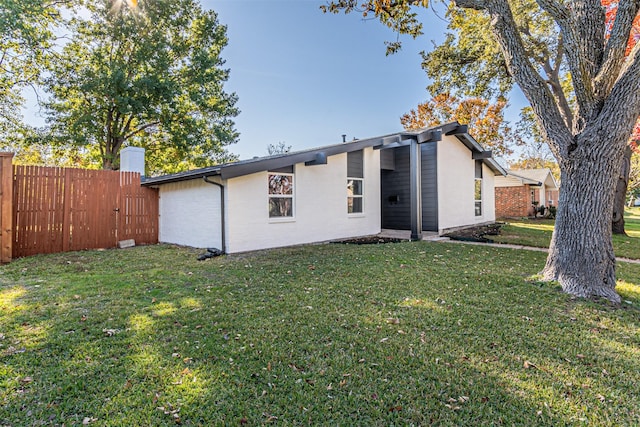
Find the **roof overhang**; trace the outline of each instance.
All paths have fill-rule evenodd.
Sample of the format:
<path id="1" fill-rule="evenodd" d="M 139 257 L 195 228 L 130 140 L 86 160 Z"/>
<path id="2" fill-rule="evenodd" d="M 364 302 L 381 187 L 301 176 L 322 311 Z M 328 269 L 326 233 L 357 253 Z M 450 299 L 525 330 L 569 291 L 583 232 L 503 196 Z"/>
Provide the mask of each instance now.
<path id="1" fill-rule="evenodd" d="M 224 180 L 259 172 L 282 168 L 301 163 L 307 166 L 326 164 L 329 156 L 361 150 L 370 147 L 377 149 L 391 149 L 409 145 L 414 141 L 420 144 L 441 141 L 443 135 L 453 135 L 467 147 L 471 150 L 473 159 L 481 159 L 495 174 L 506 175 L 506 171 L 493 159 L 490 151 L 485 151 L 481 145 L 468 133 L 468 127 L 457 122 L 453 122 L 442 125 L 413 131 L 407 131 L 376 137 L 364 139 L 302 151 L 240 161 L 169 175 L 146 179 L 141 185 L 151 186 L 215 176 L 219 176 Z"/>

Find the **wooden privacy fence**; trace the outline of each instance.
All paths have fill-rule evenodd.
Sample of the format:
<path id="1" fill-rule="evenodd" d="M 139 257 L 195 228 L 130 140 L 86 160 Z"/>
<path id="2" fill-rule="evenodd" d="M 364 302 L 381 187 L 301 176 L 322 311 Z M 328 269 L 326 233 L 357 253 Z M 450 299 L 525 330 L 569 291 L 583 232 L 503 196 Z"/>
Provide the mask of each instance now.
<path id="1" fill-rule="evenodd" d="M 2 207 L 8 194 L 12 194 L 11 220 L 7 220 L 3 208 L 1 225 L 4 238 L 6 223 L 13 224 L 8 234 L 12 234 L 10 256 L 14 258 L 44 253 L 52 253 L 77 250 L 116 247 L 119 240 L 134 239 L 137 244 L 152 244 L 158 242 L 158 190 L 140 187 L 140 174 L 130 172 L 104 171 L 17 165 L 12 170 L 12 191 L 7 193 L 2 178 Z M 5 239 L 2 243 L 2 262 L 8 262 L 5 256 Z"/>

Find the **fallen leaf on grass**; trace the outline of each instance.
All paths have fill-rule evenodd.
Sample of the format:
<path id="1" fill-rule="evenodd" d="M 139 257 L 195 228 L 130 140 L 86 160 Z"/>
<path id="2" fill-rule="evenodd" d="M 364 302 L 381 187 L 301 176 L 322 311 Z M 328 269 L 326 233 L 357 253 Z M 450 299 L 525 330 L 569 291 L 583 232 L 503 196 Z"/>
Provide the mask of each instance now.
<path id="1" fill-rule="evenodd" d="M 399 324 L 400 322 L 399 318 L 387 318 L 386 321 L 387 323 L 392 324 Z"/>
<path id="2" fill-rule="evenodd" d="M 267 413 L 263 413 L 262 415 L 267 418 L 266 419 L 265 422 L 270 423 L 276 420 L 278 420 L 278 417 L 271 415 Z"/>
<path id="3" fill-rule="evenodd" d="M 163 406 L 155 408 L 162 411 L 166 415 L 170 415 L 173 419 L 176 424 L 181 424 L 181 420 L 179 414 L 180 408 L 173 409 L 173 405 L 169 404 L 167 408 Z"/>
<path id="4" fill-rule="evenodd" d="M 97 418 L 89 417 L 84 417 L 82 423 L 84 425 L 89 425 L 89 424 L 94 422 L 97 421 Z"/>
<path id="5" fill-rule="evenodd" d="M 88 318 L 87 316 L 83 314 L 81 317 L 80 321 L 83 322 L 85 322 Z"/>
<path id="6" fill-rule="evenodd" d="M 389 407 L 389 412 L 397 412 L 402 411 L 402 406 L 394 406 L 390 408 Z"/>
<path id="7" fill-rule="evenodd" d="M 105 335 L 105 336 L 110 337 L 115 335 L 120 332 L 119 331 L 118 329 L 108 329 L 106 328 L 102 330 Z"/>
<path id="8" fill-rule="evenodd" d="M 25 377 L 20 380 L 21 383 L 26 384 L 33 382 L 33 378 L 29 376 Z"/>

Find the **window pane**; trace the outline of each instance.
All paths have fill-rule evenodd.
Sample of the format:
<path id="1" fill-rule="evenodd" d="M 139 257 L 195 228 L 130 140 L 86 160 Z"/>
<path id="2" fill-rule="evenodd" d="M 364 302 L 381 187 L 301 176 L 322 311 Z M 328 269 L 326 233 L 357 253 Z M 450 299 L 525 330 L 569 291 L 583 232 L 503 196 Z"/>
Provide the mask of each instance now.
<path id="1" fill-rule="evenodd" d="M 347 183 L 347 186 L 348 196 L 361 195 L 363 195 L 363 182 L 362 180 L 354 179 L 349 179 Z"/>
<path id="2" fill-rule="evenodd" d="M 482 214 L 482 202 L 475 202 L 475 216 L 481 216 Z"/>
<path id="3" fill-rule="evenodd" d="M 269 174 L 268 179 L 269 190 L 269 194 L 293 195 L 293 178 L 291 175 Z"/>
<path id="4" fill-rule="evenodd" d="M 359 197 L 348 197 L 348 213 L 362 213 L 363 211 L 363 198 Z"/>
<path id="5" fill-rule="evenodd" d="M 270 197 L 269 200 L 269 217 L 293 217 L 293 198 L 288 198 Z"/>
<path id="6" fill-rule="evenodd" d="M 475 182 L 475 200 L 482 200 L 482 180 L 480 179 L 476 179 Z"/>

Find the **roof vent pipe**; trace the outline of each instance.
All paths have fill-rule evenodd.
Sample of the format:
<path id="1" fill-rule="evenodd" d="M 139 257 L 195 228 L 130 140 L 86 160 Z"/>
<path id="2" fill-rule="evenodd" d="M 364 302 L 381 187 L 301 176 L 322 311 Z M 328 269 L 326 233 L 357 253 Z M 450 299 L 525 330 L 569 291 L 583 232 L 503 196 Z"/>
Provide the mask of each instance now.
<path id="1" fill-rule="evenodd" d="M 346 137 L 347 135 L 345 134 L 340 135 L 342 136 L 342 142 L 345 143 L 346 141 Z"/>

